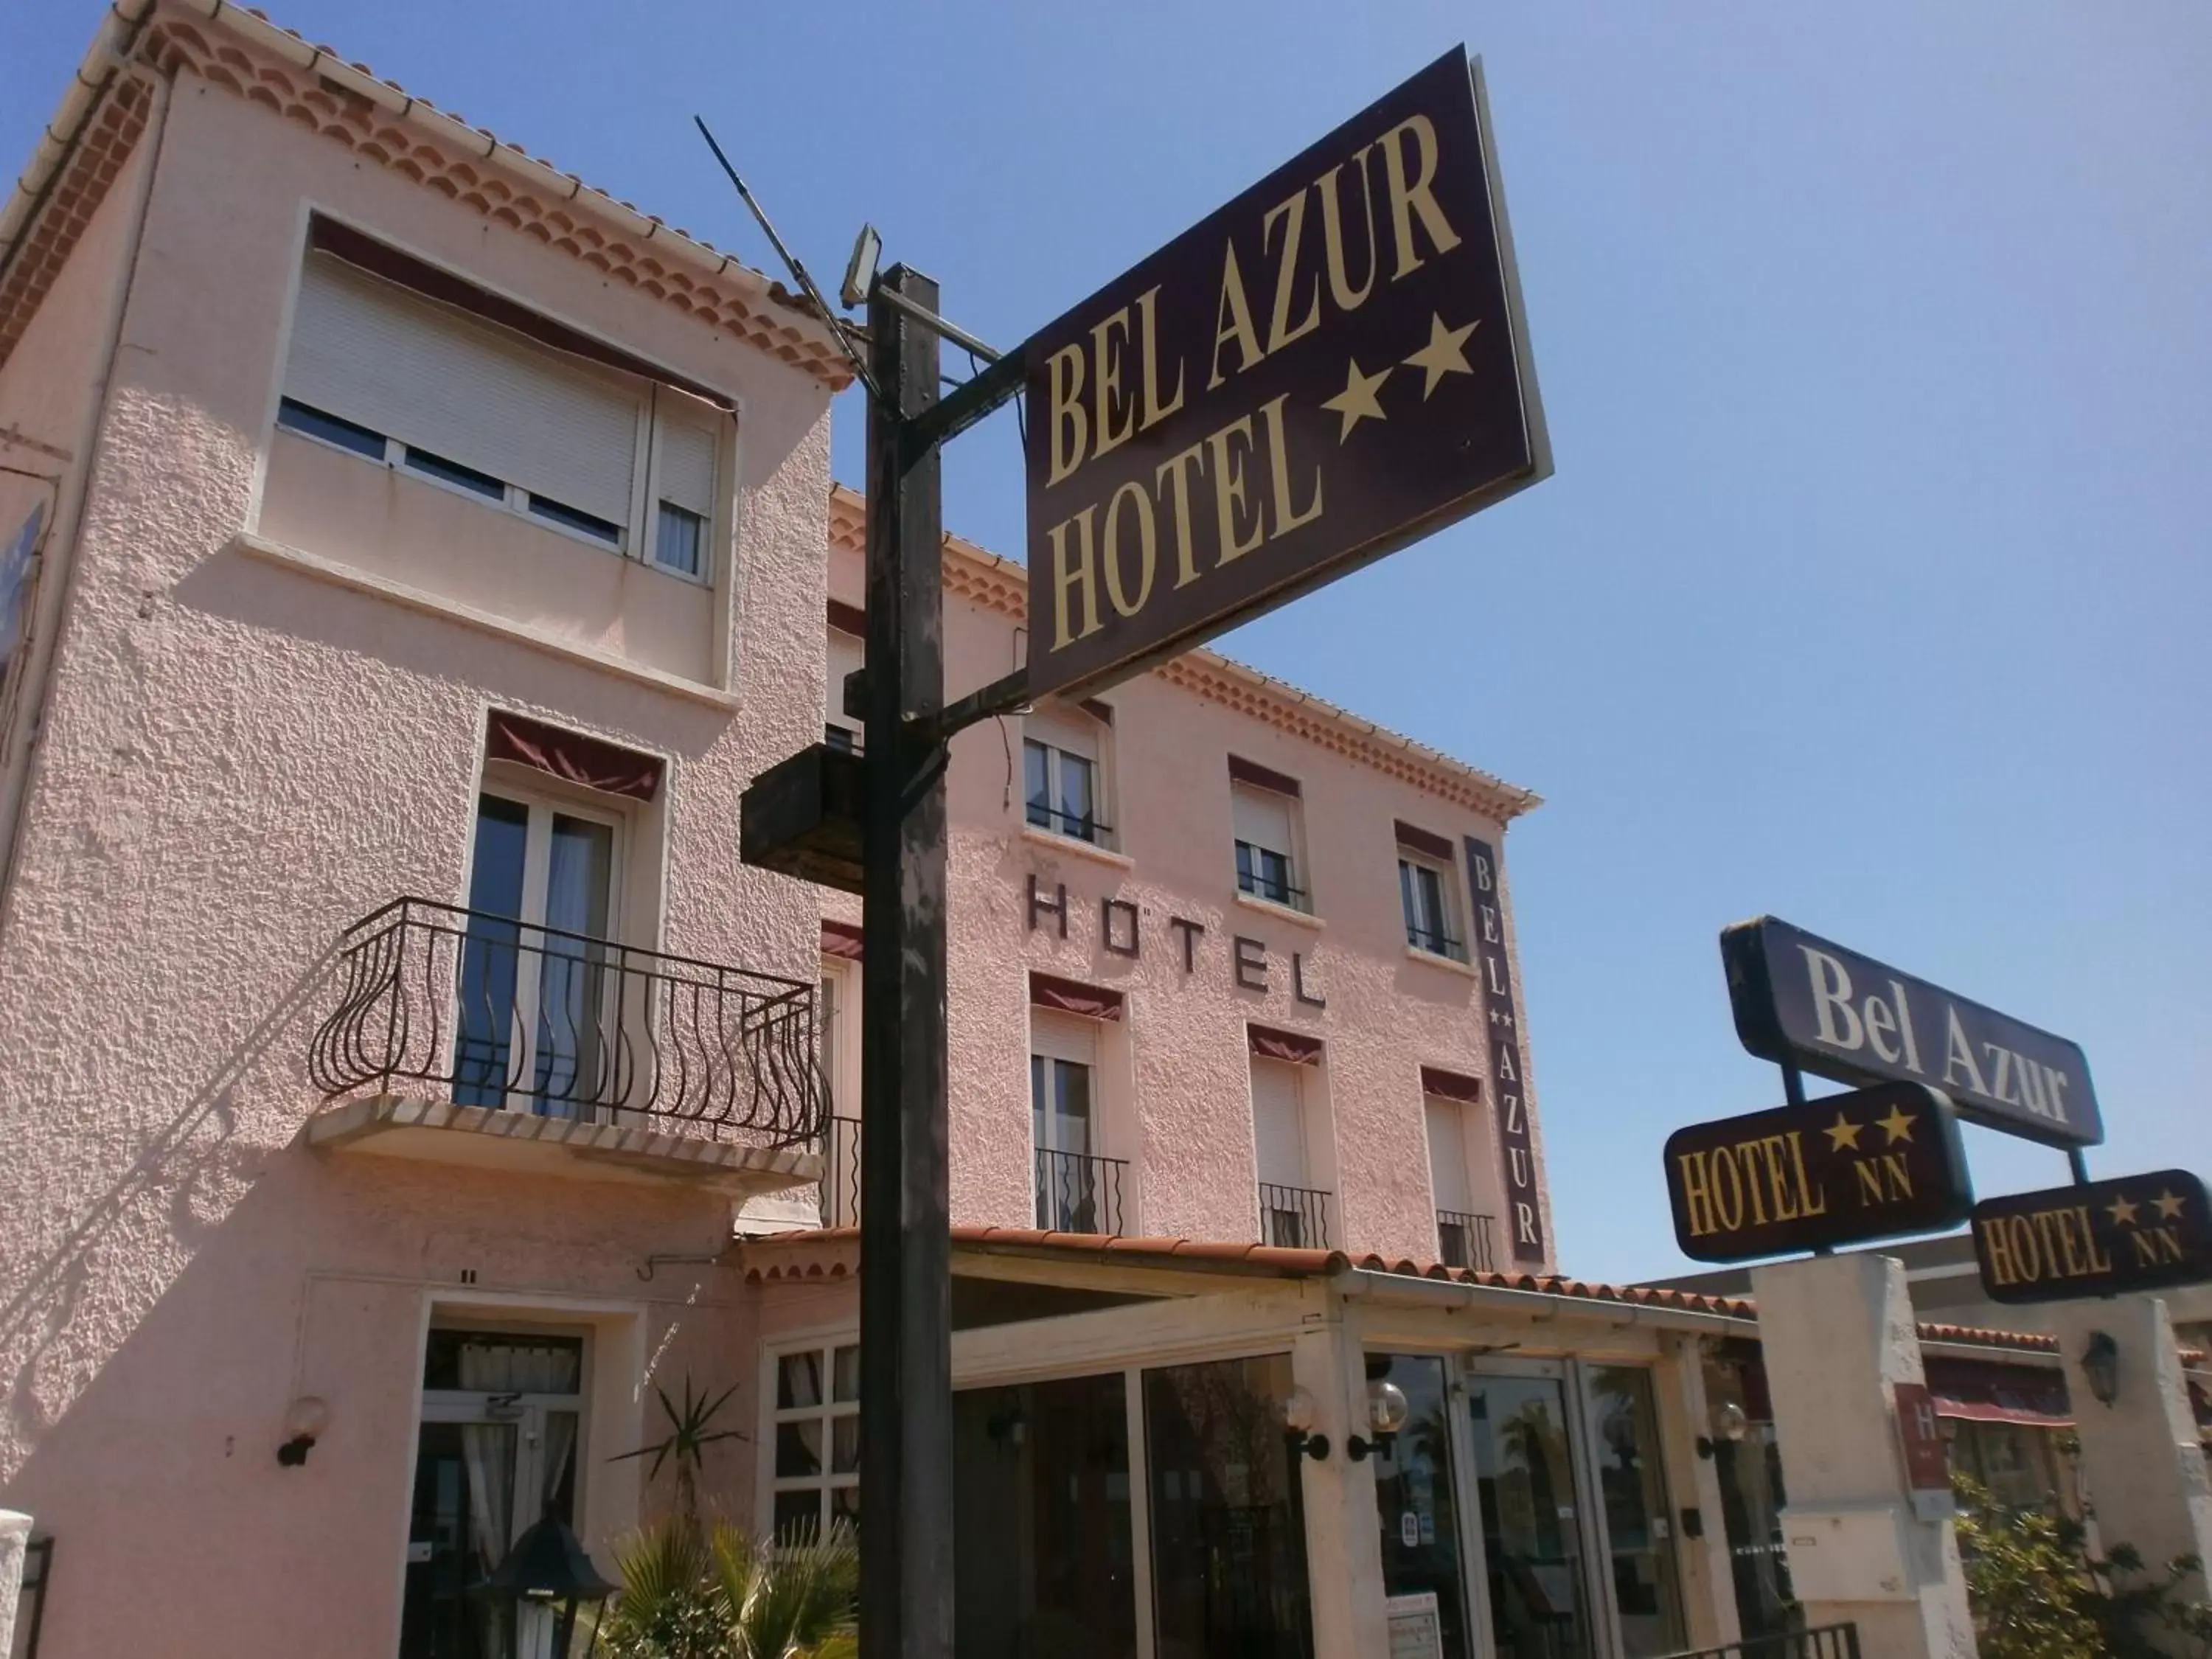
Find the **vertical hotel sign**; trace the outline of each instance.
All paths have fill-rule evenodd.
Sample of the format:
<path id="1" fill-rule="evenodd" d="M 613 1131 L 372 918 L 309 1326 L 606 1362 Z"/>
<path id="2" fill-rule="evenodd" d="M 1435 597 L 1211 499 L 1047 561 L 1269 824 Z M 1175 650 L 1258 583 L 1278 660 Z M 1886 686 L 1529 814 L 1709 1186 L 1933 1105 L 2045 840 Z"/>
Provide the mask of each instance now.
<path id="1" fill-rule="evenodd" d="M 1079 698 L 1547 477 L 1551 461 L 1534 382 L 1479 71 L 1462 47 L 1446 55 L 1034 336 L 1023 348 L 1030 420 L 1026 455 L 1030 692 Z"/>
<path id="2" fill-rule="evenodd" d="M 1494 854 L 1490 843 L 1467 836 L 1465 846 L 1477 923 L 1476 949 L 1493 1084 L 1497 1092 L 1497 1119 L 1513 1260 L 1540 1263 L 1546 1256 L 1540 1189 L 1536 1180 L 1533 1141 L 1526 1104 L 1522 1048 L 1500 918 Z"/>

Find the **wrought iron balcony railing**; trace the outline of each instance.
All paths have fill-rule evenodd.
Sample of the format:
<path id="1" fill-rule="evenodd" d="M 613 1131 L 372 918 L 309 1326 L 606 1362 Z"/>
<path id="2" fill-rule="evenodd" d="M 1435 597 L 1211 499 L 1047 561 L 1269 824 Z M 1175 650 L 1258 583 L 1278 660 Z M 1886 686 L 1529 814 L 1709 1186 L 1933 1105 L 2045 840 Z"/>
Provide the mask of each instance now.
<path id="1" fill-rule="evenodd" d="M 1445 1267 L 1488 1272 L 1497 1270 L 1494 1218 L 1485 1214 L 1441 1210 L 1437 1212 L 1439 1261 Z"/>
<path id="2" fill-rule="evenodd" d="M 1261 1182 L 1258 1186 L 1262 1240 L 1279 1248 L 1331 1249 L 1328 1210 L 1330 1194 L 1328 1191 Z"/>
<path id="3" fill-rule="evenodd" d="M 316 1033 L 310 1051 L 310 1075 L 329 1097 L 372 1085 L 388 1094 L 402 1079 L 435 1085 L 456 1103 L 602 1122 L 630 1112 L 703 1127 L 715 1134 L 777 1147 L 818 1140 L 829 1114 L 828 1091 L 818 1064 L 814 985 L 647 950 L 407 896 L 353 925 L 340 950 L 340 1003 Z"/>
<path id="4" fill-rule="evenodd" d="M 832 1114 L 827 1118 L 819 1149 L 823 1162 L 823 1173 L 819 1188 L 820 1224 L 824 1228 L 857 1226 L 860 1217 L 860 1120 L 856 1116 Z"/>
<path id="5" fill-rule="evenodd" d="M 1036 1148 L 1035 1154 L 1036 1224 L 1041 1230 L 1095 1235 L 1120 1235 L 1124 1231 L 1122 1194 L 1126 1160 Z"/>

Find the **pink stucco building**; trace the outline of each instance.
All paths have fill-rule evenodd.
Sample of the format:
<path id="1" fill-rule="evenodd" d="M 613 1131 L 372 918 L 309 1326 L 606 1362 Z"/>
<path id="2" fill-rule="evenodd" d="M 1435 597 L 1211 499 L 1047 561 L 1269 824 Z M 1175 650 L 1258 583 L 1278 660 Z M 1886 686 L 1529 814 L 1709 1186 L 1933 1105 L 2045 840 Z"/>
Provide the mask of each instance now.
<path id="1" fill-rule="evenodd" d="M 860 503 L 829 479 L 829 409 L 847 374 L 828 328 L 759 273 L 222 0 L 119 0 L 0 218 L 0 1493 L 55 1540 L 42 1656 L 545 1654 L 550 1626 L 473 1588 L 549 1504 L 599 1559 L 672 1495 L 624 1453 L 657 1436 L 656 1388 L 736 1389 L 704 1481 L 711 1502 L 762 1529 L 839 1517 L 855 1505 L 857 902 L 739 864 L 739 795 L 762 769 L 811 743 L 853 741 L 837 687 L 859 662 Z M 1075 707 L 1048 706 L 963 737 L 951 769 L 951 1133 L 963 1510 L 962 1651 L 1173 1657 L 1214 1650 L 1382 1655 L 1389 1620 L 1434 1622 L 1437 1653 L 1649 1654 L 1735 1631 L 1712 1463 L 1693 1455 L 1715 1346 L 1748 1333 L 1741 1304 L 1559 1280 L 1503 848 L 1532 794 L 1203 651 Z M 1005 674 L 1025 643 L 1019 568 L 956 539 L 945 552 L 951 691 Z"/>

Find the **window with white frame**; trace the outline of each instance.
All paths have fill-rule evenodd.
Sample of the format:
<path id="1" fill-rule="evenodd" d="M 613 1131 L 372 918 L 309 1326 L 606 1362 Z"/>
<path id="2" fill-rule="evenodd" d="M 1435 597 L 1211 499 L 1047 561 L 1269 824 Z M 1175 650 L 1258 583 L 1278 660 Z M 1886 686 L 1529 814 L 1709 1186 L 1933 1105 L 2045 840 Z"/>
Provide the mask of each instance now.
<path id="1" fill-rule="evenodd" d="M 1024 721 L 1024 752 L 1025 817 L 1030 826 L 1103 847 L 1111 846 L 1112 830 L 1105 817 L 1107 724 L 1085 709 L 1030 714 Z"/>
<path id="2" fill-rule="evenodd" d="M 826 643 L 823 717 L 825 740 L 830 748 L 856 753 L 862 746 L 862 724 L 844 713 L 844 686 L 848 676 L 860 672 L 865 667 L 865 642 L 860 638 L 833 625 L 826 629 Z"/>
<path id="3" fill-rule="evenodd" d="M 1310 896 L 1299 866 L 1298 838 L 1299 798 L 1293 780 L 1283 779 L 1287 789 L 1243 776 L 1232 766 L 1231 805 L 1237 888 L 1245 895 L 1301 910 L 1311 910 Z"/>
<path id="4" fill-rule="evenodd" d="M 1398 861 L 1401 902 L 1407 943 L 1413 949 L 1463 963 L 1468 957 L 1452 867 L 1401 844 Z"/>
<path id="5" fill-rule="evenodd" d="M 685 392 L 560 353 L 367 272 L 325 252 L 305 258 L 277 420 L 279 427 L 478 500 L 689 580 L 711 582 L 724 419 L 720 411 Z"/>
<path id="6" fill-rule="evenodd" d="M 7 690 L 10 669 L 19 641 L 26 629 L 29 599 L 33 590 L 33 556 L 44 521 L 44 504 L 36 505 L 8 542 L 0 547 L 0 695 Z"/>
<path id="7" fill-rule="evenodd" d="M 1118 1193 L 1101 1189 L 1103 1168 L 1097 1155 L 1102 1151 L 1098 1022 L 1085 1017 L 1031 1007 L 1030 1061 L 1036 1224 L 1048 1231 L 1092 1233 L 1118 1231 L 1118 1217 L 1103 1213 L 1117 1206 Z"/>
<path id="8" fill-rule="evenodd" d="M 854 1341 L 826 1341 L 775 1352 L 769 1416 L 769 1528 L 779 1541 L 801 1541 L 822 1534 L 836 1522 L 858 1525 L 860 1494 L 860 1349 Z"/>

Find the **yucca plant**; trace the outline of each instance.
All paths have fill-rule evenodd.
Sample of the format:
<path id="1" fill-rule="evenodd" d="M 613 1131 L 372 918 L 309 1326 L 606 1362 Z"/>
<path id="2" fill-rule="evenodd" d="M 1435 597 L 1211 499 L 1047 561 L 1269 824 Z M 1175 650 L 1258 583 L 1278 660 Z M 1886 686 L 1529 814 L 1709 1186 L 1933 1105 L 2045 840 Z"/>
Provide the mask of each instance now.
<path id="1" fill-rule="evenodd" d="M 601 1651 L 611 1659 L 853 1659 L 857 1653 L 858 1548 L 850 1530 L 839 1526 L 817 1543 L 763 1546 L 727 1523 L 718 1522 L 703 1535 L 676 1518 L 647 1528 L 615 1552 L 623 1588 L 609 1603 L 598 1633 Z"/>

